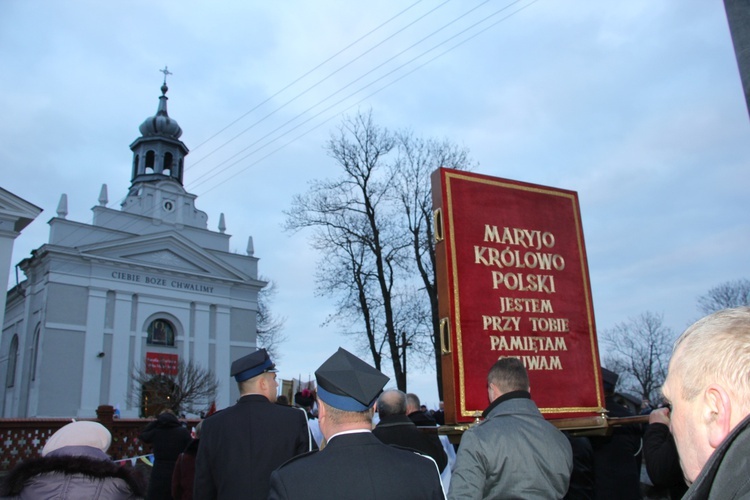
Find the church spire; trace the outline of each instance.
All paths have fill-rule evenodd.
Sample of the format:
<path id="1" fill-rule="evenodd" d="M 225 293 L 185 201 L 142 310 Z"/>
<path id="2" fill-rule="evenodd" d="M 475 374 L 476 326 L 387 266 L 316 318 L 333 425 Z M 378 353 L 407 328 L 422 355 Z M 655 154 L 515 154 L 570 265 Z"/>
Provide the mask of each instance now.
<path id="1" fill-rule="evenodd" d="M 166 180 L 173 180 L 183 185 L 183 172 L 184 158 L 190 150 L 178 139 L 182 134 L 182 130 L 177 122 L 168 116 L 167 107 L 167 95 L 168 87 L 166 81 L 167 76 L 172 74 L 165 65 L 164 70 L 158 70 L 164 73 L 164 78 L 156 114 L 146 119 L 140 126 L 141 137 L 135 140 L 129 147 L 134 152 L 132 176 L 131 181 L 133 185 L 143 182 L 156 182 Z"/>

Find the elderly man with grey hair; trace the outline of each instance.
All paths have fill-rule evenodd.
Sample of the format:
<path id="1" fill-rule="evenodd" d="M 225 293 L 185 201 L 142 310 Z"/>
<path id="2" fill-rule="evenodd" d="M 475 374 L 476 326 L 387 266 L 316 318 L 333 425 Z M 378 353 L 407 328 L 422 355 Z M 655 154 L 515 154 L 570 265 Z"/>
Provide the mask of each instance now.
<path id="1" fill-rule="evenodd" d="M 680 457 L 680 463 L 686 480 L 692 484 L 683 499 L 712 498 L 748 498 L 750 494 L 750 429 L 750 307 L 720 310 L 699 320 L 687 329 L 676 341 L 670 362 L 668 376 L 662 389 L 663 394 L 671 404 L 671 427 Z"/>
<path id="2" fill-rule="evenodd" d="M 379 422 L 373 430 L 373 434 L 384 443 L 412 449 L 435 460 L 439 470 L 443 472 L 447 464 L 447 456 L 436 433 L 430 434 L 419 430 L 406 414 L 407 400 L 406 394 L 396 389 L 391 389 L 383 392 L 379 397 L 376 404 L 376 410 L 379 415 Z"/>

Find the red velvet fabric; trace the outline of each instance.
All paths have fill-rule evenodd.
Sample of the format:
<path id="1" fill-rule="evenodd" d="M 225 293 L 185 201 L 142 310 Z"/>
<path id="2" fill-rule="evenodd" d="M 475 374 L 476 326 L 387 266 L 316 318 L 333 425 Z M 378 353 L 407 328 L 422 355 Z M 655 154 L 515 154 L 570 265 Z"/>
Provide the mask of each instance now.
<path id="1" fill-rule="evenodd" d="M 451 354 L 443 356 L 445 371 L 444 384 L 446 404 L 452 402 L 456 422 L 472 421 L 489 404 L 485 378 L 491 365 L 501 356 L 521 356 L 529 373 L 532 397 L 547 418 L 585 417 L 598 414 L 604 403 L 600 377 L 597 341 L 583 234 L 577 192 L 446 169 L 439 169 L 433 176 L 433 200 L 441 212 L 444 239 L 437 247 L 441 317 L 450 317 Z"/>

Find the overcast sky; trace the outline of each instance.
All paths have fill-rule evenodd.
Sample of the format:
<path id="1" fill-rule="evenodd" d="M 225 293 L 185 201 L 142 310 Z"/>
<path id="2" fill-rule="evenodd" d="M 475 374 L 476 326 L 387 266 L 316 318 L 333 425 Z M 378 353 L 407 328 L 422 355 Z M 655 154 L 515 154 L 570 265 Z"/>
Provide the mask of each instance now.
<path id="1" fill-rule="evenodd" d="M 371 108 L 377 124 L 394 129 L 409 129 L 424 137 L 447 138 L 469 149 L 480 173 L 573 190 L 579 192 L 597 324 L 600 332 L 647 310 L 664 314 L 666 324 L 678 332 L 699 316 L 695 299 L 717 284 L 750 275 L 750 195 L 750 125 L 723 5 L 721 1 L 687 0 L 596 2 L 576 0 L 369 2 L 323 1 L 111 1 L 3 0 L 0 4 L 0 185 L 45 210 L 15 241 L 14 264 L 48 240 L 48 226 L 62 193 L 69 195 L 69 219 L 90 223 L 102 183 L 109 185 L 110 207 L 118 208 L 129 187 L 132 157 L 128 145 L 139 136 L 138 125 L 156 110 L 164 65 L 169 66 L 169 115 L 178 121 L 191 154 L 186 158 L 185 184 L 214 231 L 223 212 L 233 251 L 244 252 L 248 236 L 253 236 L 262 275 L 278 282 L 274 311 L 287 319 L 279 375 L 308 377 L 339 345 L 349 347 L 351 341 L 321 323 L 333 311 L 332 300 L 314 296 L 313 272 L 319 256 L 309 248 L 309 233 L 287 234 L 280 229 L 293 195 L 304 192 L 309 181 L 339 174 L 322 147 L 344 114 Z M 431 407 L 438 403 L 433 374 L 410 371 L 409 386 Z"/>

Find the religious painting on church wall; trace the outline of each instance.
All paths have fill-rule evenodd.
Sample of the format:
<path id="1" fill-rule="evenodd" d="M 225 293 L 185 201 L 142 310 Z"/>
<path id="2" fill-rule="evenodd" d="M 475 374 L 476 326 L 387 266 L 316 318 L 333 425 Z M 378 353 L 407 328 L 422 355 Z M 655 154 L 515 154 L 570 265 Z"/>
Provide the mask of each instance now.
<path id="1" fill-rule="evenodd" d="M 148 334 L 147 343 L 151 345 L 157 345 L 174 346 L 175 336 L 175 329 L 171 322 L 164 319 L 157 319 L 152 321 L 147 330 Z"/>

